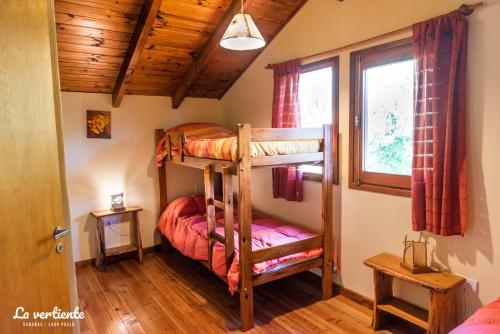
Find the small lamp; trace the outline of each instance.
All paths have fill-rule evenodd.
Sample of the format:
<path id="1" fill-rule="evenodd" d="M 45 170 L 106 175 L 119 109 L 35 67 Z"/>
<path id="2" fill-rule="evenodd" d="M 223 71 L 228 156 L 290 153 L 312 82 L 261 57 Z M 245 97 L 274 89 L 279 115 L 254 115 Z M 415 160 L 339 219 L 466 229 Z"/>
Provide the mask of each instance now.
<path id="1" fill-rule="evenodd" d="M 405 236 L 404 245 L 404 250 L 403 257 L 401 262 L 401 266 L 409 271 L 413 274 L 425 273 L 432 272 L 432 269 L 427 266 L 427 241 L 422 241 L 422 235 L 420 234 L 418 241 L 411 240 L 407 240 L 407 236 Z"/>
<path id="2" fill-rule="evenodd" d="M 253 20 L 251 16 L 243 12 L 243 0 L 242 0 L 241 9 L 241 13 L 236 14 L 233 18 L 222 38 L 219 44 L 224 48 L 239 51 L 251 50 L 264 47 L 266 43 L 262 35 Z"/>
<path id="3" fill-rule="evenodd" d="M 111 195 L 111 210 L 116 211 L 121 211 L 125 210 L 123 197 L 123 193 L 121 193 L 117 194 Z"/>

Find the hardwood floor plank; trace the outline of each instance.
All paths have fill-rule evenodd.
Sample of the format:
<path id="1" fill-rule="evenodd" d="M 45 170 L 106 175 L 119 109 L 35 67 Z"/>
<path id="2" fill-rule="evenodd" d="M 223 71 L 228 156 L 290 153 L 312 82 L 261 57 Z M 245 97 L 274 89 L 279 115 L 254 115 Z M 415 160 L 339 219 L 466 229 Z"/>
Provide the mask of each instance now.
<path id="1" fill-rule="evenodd" d="M 145 255 L 143 265 L 131 260 L 122 261 L 109 265 L 107 272 L 99 272 L 92 265 L 77 268 L 77 279 L 79 303 L 86 313 L 86 318 L 81 321 L 81 332 L 86 334 L 115 333 L 190 333 L 216 334 L 221 333 L 241 333 L 239 329 L 239 296 L 229 294 L 227 285 L 199 263 L 173 252 L 166 256 L 154 253 Z M 326 301 L 321 300 L 321 280 L 311 275 L 304 274 L 286 278 L 256 287 L 254 291 L 255 311 L 255 328 L 247 332 L 251 334 L 278 333 L 312 333 L 371 334 L 371 310 L 341 295 Z M 380 331 L 376 333 L 417 333 L 406 323 L 389 331 Z"/>
<path id="2" fill-rule="evenodd" d="M 85 311 L 94 330 L 98 333 L 107 333 L 111 334 L 118 333 L 127 333 L 127 331 L 116 323 L 115 319 L 113 319 L 112 310 L 109 308 L 105 299 L 104 293 L 96 281 L 91 271 L 82 278 L 85 280 L 87 289 L 84 293 L 84 298 L 80 297 L 84 306 L 85 304 Z M 78 285 L 79 290 L 81 285 Z"/>
<path id="3" fill-rule="evenodd" d="M 156 306 L 150 296 L 144 292 L 138 283 L 133 280 L 128 272 L 123 268 L 122 263 L 117 263 L 113 265 L 113 274 L 115 274 L 119 288 L 118 292 L 123 301 L 131 311 L 133 314 L 135 319 L 146 333 L 164 333 L 162 327 L 175 331 L 177 328 L 168 324 L 168 318 L 164 317 L 159 319 L 152 318 L 151 312 L 154 315 L 158 313 L 154 308 Z M 126 321 L 132 324 L 134 322 Z M 153 308 L 149 307 L 153 304 Z"/>
<path id="4" fill-rule="evenodd" d="M 134 263 L 130 262 L 126 264 L 127 271 L 133 276 L 136 281 L 141 282 L 141 292 L 150 296 L 151 300 L 155 303 L 165 319 L 179 332 L 186 333 L 198 333 L 196 322 L 193 323 L 197 317 L 192 315 L 193 307 L 186 305 L 186 298 L 180 298 L 175 302 L 176 308 L 172 307 L 173 293 L 165 294 L 170 291 L 166 290 L 161 290 L 142 272 L 141 268 L 136 268 Z"/>
<path id="5" fill-rule="evenodd" d="M 115 311 L 118 315 L 122 322 L 132 321 L 135 318 L 132 312 L 128 306 L 121 297 L 117 291 L 117 287 L 114 283 L 113 279 L 109 279 L 113 273 L 103 272 L 95 272 L 95 275 L 105 294 L 108 303 Z"/>

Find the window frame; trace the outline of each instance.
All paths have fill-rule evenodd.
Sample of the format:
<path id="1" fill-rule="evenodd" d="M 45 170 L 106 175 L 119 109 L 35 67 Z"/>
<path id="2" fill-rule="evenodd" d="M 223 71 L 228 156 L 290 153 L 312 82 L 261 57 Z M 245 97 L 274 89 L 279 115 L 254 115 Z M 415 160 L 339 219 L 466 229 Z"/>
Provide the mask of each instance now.
<path id="1" fill-rule="evenodd" d="M 363 71 L 368 68 L 397 62 L 406 60 L 413 59 L 411 38 L 404 39 L 356 51 L 350 54 L 350 101 L 349 124 L 349 188 L 402 196 L 411 197 L 411 176 L 384 173 L 368 172 L 363 170 L 363 147 L 364 125 L 364 105 L 363 92 L 364 78 Z"/>
<path id="2" fill-rule="evenodd" d="M 333 181 L 335 185 L 339 185 L 339 56 L 335 56 L 333 57 L 306 64 L 301 65 L 301 74 L 330 67 L 332 68 L 332 135 L 333 145 L 332 149 L 333 153 L 332 161 L 334 174 Z M 309 181 L 322 182 L 322 174 L 308 172 L 304 172 L 303 175 L 304 179 Z"/>

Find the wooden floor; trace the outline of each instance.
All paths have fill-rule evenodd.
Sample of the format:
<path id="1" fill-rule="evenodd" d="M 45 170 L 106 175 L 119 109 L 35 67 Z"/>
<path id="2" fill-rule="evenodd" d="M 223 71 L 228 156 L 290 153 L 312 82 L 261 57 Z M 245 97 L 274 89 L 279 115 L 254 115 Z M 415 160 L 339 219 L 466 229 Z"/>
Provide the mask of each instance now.
<path id="1" fill-rule="evenodd" d="M 142 265 L 132 260 L 127 260 L 110 264 L 107 272 L 98 272 L 91 264 L 77 268 L 77 281 L 80 306 L 86 313 L 86 319 L 81 322 L 81 333 L 216 333 L 239 332 L 239 297 L 230 295 L 225 284 L 202 265 L 177 253 L 170 253 L 166 256 L 156 253 L 148 253 Z M 255 328 L 247 333 L 374 333 L 370 328 L 371 310 L 356 303 L 342 296 L 337 296 L 327 301 L 321 301 L 320 283 L 311 281 L 309 275 L 298 275 L 273 282 L 255 288 Z M 388 331 L 380 331 L 377 333 L 410 333 L 407 328 Z"/>

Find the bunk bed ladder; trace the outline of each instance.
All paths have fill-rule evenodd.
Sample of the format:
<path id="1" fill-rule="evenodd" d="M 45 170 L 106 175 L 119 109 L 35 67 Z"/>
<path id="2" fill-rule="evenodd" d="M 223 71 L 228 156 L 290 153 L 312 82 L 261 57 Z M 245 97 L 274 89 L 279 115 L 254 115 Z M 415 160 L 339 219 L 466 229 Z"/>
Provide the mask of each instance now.
<path id="1" fill-rule="evenodd" d="M 214 194 L 214 169 L 212 164 L 206 164 L 204 170 L 205 198 L 206 203 L 207 223 L 208 254 L 208 268 L 213 271 L 212 264 L 213 247 L 216 241 L 225 245 L 225 251 L 226 273 L 228 272 L 232 263 L 234 256 L 234 239 L 233 224 L 234 218 L 232 177 L 229 166 L 222 169 L 223 191 L 223 202 L 216 200 Z M 215 211 L 216 207 L 224 211 L 224 236 L 217 233 L 215 229 L 216 224 Z"/>

